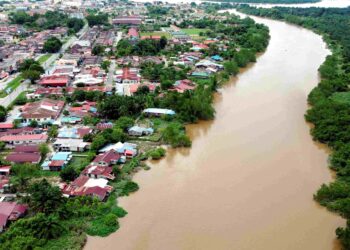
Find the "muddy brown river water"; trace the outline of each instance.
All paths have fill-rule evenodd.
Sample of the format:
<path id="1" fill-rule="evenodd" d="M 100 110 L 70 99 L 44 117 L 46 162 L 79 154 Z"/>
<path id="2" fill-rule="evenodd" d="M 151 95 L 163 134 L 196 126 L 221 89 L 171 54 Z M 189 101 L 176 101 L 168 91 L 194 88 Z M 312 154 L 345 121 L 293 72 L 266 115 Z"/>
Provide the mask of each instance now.
<path id="1" fill-rule="evenodd" d="M 124 250 L 248 250 L 320 250 L 339 249 L 334 232 L 337 227 L 345 224 L 344 220 L 321 207 L 312 199 L 312 195 L 322 183 L 331 181 L 331 173 L 327 167 L 328 152 L 325 148 L 313 142 L 309 132 L 310 127 L 305 121 L 303 116 L 307 107 L 306 99 L 309 92 L 319 81 L 317 69 L 329 53 L 321 37 L 305 29 L 268 19 L 254 18 L 257 22 L 266 24 L 270 29 L 271 39 L 266 52 L 259 57 L 256 63 L 245 70 L 220 91 L 215 100 L 216 117 L 214 121 L 192 125 L 187 128 L 193 142 L 192 149 L 170 150 L 165 159 L 153 164 L 151 171 L 142 171 L 135 176 L 135 180 L 140 186 L 140 190 L 129 197 L 121 199 L 120 203 L 129 213 L 124 219 L 120 220 L 121 226 L 120 230 L 106 238 L 89 237 L 85 249 Z"/>

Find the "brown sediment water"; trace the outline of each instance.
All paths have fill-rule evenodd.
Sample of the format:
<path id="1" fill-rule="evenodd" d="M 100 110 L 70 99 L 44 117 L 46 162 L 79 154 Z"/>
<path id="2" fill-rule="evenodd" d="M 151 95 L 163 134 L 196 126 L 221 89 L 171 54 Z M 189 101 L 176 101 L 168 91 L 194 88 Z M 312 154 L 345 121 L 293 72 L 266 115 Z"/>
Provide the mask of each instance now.
<path id="1" fill-rule="evenodd" d="M 337 227 L 345 224 L 344 220 L 317 204 L 312 197 L 321 184 L 332 181 L 331 173 L 327 167 L 328 153 L 326 149 L 313 141 L 309 133 L 310 126 L 304 121 L 304 114 L 307 108 L 307 95 L 319 81 L 317 69 L 329 53 L 321 37 L 305 29 L 280 22 L 255 17 L 257 22 L 266 24 L 270 29 L 271 40 L 266 52 L 259 57 L 257 62 L 242 72 L 219 92 L 215 99 L 216 119 L 209 122 L 202 122 L 186 127 L 193 141 L 191 149 L 170 149 L 165 158 L 151 165 L 152 170 L 139 172 L 134 179 L 140 186 L 140 190 L 129 197 L 120 199 L 120 203 L 129 213 L 125 218 L 120 220 L 121 228 L 115 233 L 105 238 L 89 237 L 85 249 L 156 250 L 242 250 L 249 249 L 278 250 L 301 249 L 305 250 L 340 249 L 334 232 Z"/>

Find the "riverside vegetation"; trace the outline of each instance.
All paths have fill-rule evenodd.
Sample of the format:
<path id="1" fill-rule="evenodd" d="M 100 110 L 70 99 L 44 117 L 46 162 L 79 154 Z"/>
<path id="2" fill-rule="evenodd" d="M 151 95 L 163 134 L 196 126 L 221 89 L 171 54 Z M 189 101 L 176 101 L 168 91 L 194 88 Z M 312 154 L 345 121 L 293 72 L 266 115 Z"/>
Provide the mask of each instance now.
<path id="1" fill-rule="evenodd" d="M 311 130 L 312 137 L 319 142 L 327 144 L 332 150 L 329 161 L 330 168 L 336 172 L 336 177 L 335 181 L 329 184 L 323 184 L 314 196 L 314 199 L 330 210 L 338 213 L 347 220 L 347 224 L 346 228 L 337 228 L 336 233 L 341 242 L 344 249 L 350 249 L 350 90 L 349 86 L 350 82 L 350 32 L 350 8 L 310 8 L 306 9 L 286 8 L 258 9 L 243 5 L 237 8 L 244 13 L 276 19 L 282 20 L 308 28 L 323 35 L 324 39 L 333 52 L 320 67 L 319 71 L 322 79 L 318 86 L 314 88 L 308 97 L 308 101 L 311 106 L 304 117 L 315 126 Z"/>
<path id="2" fill-rule="evenodd" d="M 94 157 L 100 148 L 109 143 L 128 140 L 127 128 L 134 124 L 135 119 L 142 117 L 142 110 L 149 107 L 171 108 L 177 112 L 175 117 L 160 117 L 161 123 L 166 124 L 162 131 L 162 143 L 175 147 L 190 146 L 191 142 L 185 132 L 184 125 L 202 120 L 209 120 L 214 118 L 213 95 L 217 88 L 239 72 L 239 68 L 245 67 L 250 63 L 256 61 L 256 54 L 264 51 L 268 44 L 269 38 L 269 32 L 267 27 L 256 23 L 250 18 L 241 19 L 235 15 L 225 14 L 227 18 L 221 21 L 209 18 L 198 20 L 185 20 L 179 26 L 184 28 L 193 27 L 205 30 L 203 36 L 212 37 L 224 42 L 226 49 L 222 50 L 216 44 L 210 45 L 208 50 L 203 51 L 205 56 L 220 55 L 223 59 L 224 70 L 207 79 L 192 79 L 197 85 L 196 90 L 179 93 L 168 90 L 174 81 L 183 79 L 190 70 L 185 67 L 163 64 L 156 66 L 152 64 L 141 65 L 143 77 L 151 76 L 162 83 L 153 93 L 147 88 L 140 88 L 134 96 L 105 95 L 98 92 L 77 91 L 71 95 L 65 94 L 66 101 L 72 103 L 85 100 L 97 101 L 100 117 L 84 119 L 84 124 L 96 124 L 101 120 L 113 121 L 113 128 L 105 130 L 95 135 L 87 135 L 84 141 L 92 141 L 91 148 L 86 160 L 73 167 L 69 166 L 60 175 L 53 173 L 55 178 L 60 178 L 68 182 L 74 179 Z M 22 201 L 29 205 L 29 212 L 26 217 L 15 222 L 0 236 L 0 249 L 81 249 L 85 243 L 87 234 L 97 236 L 106 236 L 120 228 L 117 220 L 128 213 L 117 204 L 117 198 L 128 195 L 138 190 L 138 184 L 132 181 L 133 174 L 139 169 L 147 167 L 142 161 L 149 157 L 156 160 L 164 156 L 166 152 L 161 148 L 152 149 L 119 166 L 112 168 L 116 179 L 111 182 L 114 190 L 106 202 L 102 203 L 90 197 L 83 197 L 67 198 L 63 197 L 58 187 L 52 185 L 45 179 L 45 175 L 38 165 L 15 166 L 10 180 L 17 194 L 31 194 L 21 197 Z M 147 41 L 147 47 L 129 44 L 122 42 L 115 54 L 117 56 L 120 51 L 130 49 L 138 54 L 170 56 L 180 51 L 190 51 L 190 47 L 182 46 L 174 47 L 166 46 L 166 39 L 162 39 L 162 45 Z M 95 23 L 105 18 L 90 18 L 88 21 L 91 26 Z M 49 130 L 49 135 L 54 137 L 58 130 L 53 126 Z"/>

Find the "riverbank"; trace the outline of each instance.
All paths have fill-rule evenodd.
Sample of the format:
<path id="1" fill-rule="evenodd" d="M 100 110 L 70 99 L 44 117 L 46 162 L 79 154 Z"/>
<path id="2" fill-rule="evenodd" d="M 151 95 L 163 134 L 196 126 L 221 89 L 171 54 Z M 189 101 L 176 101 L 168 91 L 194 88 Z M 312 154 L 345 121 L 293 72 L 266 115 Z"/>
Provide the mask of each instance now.
<path id="1" fill-rule="evenodd" d="M 122 249 L 254 249 L 258 246 L 262 249 L 339 249 L 332 230 L 345 223 L 342 219 L 326 211 L 312 201 L 311 195 L 320 184 L 331 180 L 330 172 L 326 169 L 327 151 L 312 141 L 303 116 L 307 107 L 306 99 L 308 94 L 318 81 L 317 69 L 329 53 L 321 38 L 312 32 L 279 22 L 255 17 L 256 22 L 263 23 L 269 27 L 271 38 L 267 51 L 257 58 L 257 62 L 246 69 L 221 90 L 214 100 L 216 119 L 187 126 L 187 131 L 193 142 L 190 149 L 170 149 L 166 158 L 157 163 L 151 163 L 152 171 L 143 171 L 136 174 L 134 181 L 140 185 L 140 190 L 131 196 L 121 200 L 120 204 L 128 211 L 129 216 L 121 220 L 121 228 L 117 233 L 105 238 L 90 237 L 85 249 L 112 249 L 117 245 Z"/>

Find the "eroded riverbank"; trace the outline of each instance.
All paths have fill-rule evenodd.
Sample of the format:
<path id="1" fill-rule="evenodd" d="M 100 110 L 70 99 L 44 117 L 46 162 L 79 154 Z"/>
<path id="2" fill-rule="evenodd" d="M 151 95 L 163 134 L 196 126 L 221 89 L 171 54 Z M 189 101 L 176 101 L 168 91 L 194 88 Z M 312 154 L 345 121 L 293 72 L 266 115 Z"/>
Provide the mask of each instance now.
<path id="1" fill-rule="evenodd" d="M 121 200 L 121 204 L 129 213 L 127 217 L 121 221 L 121 229 L 107 238 L 89 238 L 86 249 L 277 249 L 337 249 L 334 232 L 335 228 L 344 224 L 342 219 L 320 207 L 312 199 L 312 195 L 322 183 L 331 181 L 331 175 L 327 168 L 327 152 L 312 141 L 304 116 L 307 105 L 306 101 L 307 95 L 318 82 L 317 69 L 329 53 L 320 37 L 309 31 L 277 21 L 255 18 L 259 22 L 269 26 L 271 39 L 268 49 L 253 65 L 224 88 L 216 100 L 216 119 L 212 122 L 207 122 L 189 126 L 188 130 L 193 142 L 192 149 L 171 150 L 165 159 L 153 165 L 151 171 L 138 173 L 134 179 L 142 189 L 131 196 Z"/>

